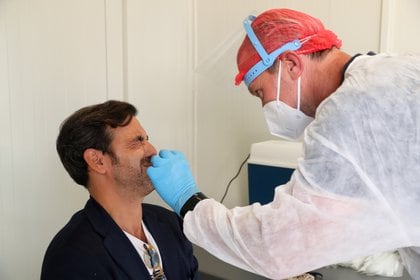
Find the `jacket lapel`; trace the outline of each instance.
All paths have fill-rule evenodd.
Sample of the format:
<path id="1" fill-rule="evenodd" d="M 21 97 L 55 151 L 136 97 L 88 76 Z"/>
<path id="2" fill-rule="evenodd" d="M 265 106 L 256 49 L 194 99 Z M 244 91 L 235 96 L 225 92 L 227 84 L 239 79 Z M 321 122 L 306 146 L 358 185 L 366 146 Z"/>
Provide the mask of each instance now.
<path id="1" fill-rule="evenodd" d="M 130 279 L 148 279 L 150 276 L 142 260 L 133 245 L 118 226 L 104 209 L 92 198 L 90 198 L 85 207 L 87 215 L 94 228 L 103 238 L 104 246 L 107 250 L 112 258 L 125 274 L 129 276 Z"/>
<path id="2" fill-rule="evenodd" d="M 163 265 L 163 270 L 166 276 L 170 279 L 170 276 L 177 275 L 176 271 L 178 271 L 183 264 L 183 259 L 179 256 L 180 251 L 179 244 L 180 241 L 175 238 L 173 234 L 173 230 L 169 227 L 167 222 L 151 211 L 143 204 L 143 220 L 152 236 L 158 246 Z"/>

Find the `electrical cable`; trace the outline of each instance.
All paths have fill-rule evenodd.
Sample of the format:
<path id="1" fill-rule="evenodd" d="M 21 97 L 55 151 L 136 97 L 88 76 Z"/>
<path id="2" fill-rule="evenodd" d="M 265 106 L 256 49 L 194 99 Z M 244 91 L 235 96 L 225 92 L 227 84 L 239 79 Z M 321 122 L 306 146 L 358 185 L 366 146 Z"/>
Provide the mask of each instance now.
<path id="1" fill-rule="evenodd" d="M 241 164 L 239 168 L 239 169 L 236 174 L 229 182 L 230 183 L 228 183 L 223 196 L 222 197 L 220 201 L 220 203 L 224 203 L 223 202 L 229 190 L 231 183 L 238 177 L 240 173 L 242 168 L 249 158 L 250 156 L 250 154 L 248 154 L 244 161 Z"/>

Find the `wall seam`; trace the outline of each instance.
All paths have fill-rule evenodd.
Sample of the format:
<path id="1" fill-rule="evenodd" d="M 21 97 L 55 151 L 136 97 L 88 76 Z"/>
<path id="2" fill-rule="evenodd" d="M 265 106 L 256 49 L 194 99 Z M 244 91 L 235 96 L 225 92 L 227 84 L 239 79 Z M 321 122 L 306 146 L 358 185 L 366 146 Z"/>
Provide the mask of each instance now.
<path id="1" fill-rule="evenodd" d="M 109 57 L 108 46 L 108 28 L 107 7 L 107 0 L 104 0 L 103 4 L 104 6 L 104 33 L 105 53 L 105 82 L 106 98 L 107 100 L 110 99 L 109 88 L 109 60 L 108 55 Z"/>
<path id="2" fill-rule="evenodd" d="M 380 28 L 380 29 L 379 52 L 390 52 L 393 48 L 393 43 L 392 45 L 393 39 L 393 21 L 395 17 L 395 0 L 382 0 L 381 5 Z"/>
<path id="3" fill-rule="evenodd" d="M 191 14 L 189 22 L 190 26 L 189 28 L 190 40 L 191 54 L 190 59 L 192 60 L 190 63 L 190 69 L 192 70 L 190 74 L 192 87 L 191 91 L 192 95 L 192 103 L 193 107 L 192 116 L 193 121 L 192 126 L 192 143 L 193 149 L 192 154 L 193 168 L 194 174 L 197 179 L 198 175 L 198 119 L 198 99 L 197 78 L 195 72 L 197 65 L 197 17 L 197 4 L 196 0 L 191 0 L 190 4 L 191 10 Z"/>
<path id="4" fill-rule="evenodd" d="M 122 16 L 121 14 L 122 22 L 122 67 L 123 91 L 122 96 L 123 94 L 123 100 L 128 101 L 129 88 L 128 83 L 128 38 L 127 34 L 128 26 L 127 28 L 128 22 L 127 24 L 128 19 L 127 12 L 127 0 L 122 0 Z"/>

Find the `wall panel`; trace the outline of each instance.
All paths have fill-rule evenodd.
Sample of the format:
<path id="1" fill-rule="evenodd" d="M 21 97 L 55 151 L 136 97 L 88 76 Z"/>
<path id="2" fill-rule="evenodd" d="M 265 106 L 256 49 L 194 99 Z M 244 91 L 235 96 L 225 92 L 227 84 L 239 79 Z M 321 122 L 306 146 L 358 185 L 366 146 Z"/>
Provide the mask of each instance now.
<path id="1" fill-rule="evenodd" d="M 183 151 L 189 160 L 193 161 L 194 140 L 193 136 L 194 118 L 194 105 L 191 72 L 192 49 L 191 40 L 192 33 L 191 18 L 191 1 L 187 0 L 179 1 L 127 1 L 127 15 L 126 19 L 127 33 L 126 43 L 127 91 L 127 99 L 139 108 L 139 119 L 149 134 L 151 143 L 158 149 L 175 149 Z M 167 206 L 153 193 L 147 200 L 156 203 Z"/>
<path id="2" fill-rule="evenodd" d="M 413 53 L 420 54 L 420 40 L 417 35 L 420 24 L 420 17 L 418 16 L 420 11 L 420 1 L 414 0 L 383 0 L 383 30 L 382 34 L 383 38 L 382 45 L 382 51 L 393 53 Z"/>
<path id="3" fill-rule="evenodd" d="M 1 123 L 0 154 L 1 158 L 0 207 L 1 228 L 0 233 L 0 279 L 35 279 L 39 277 L 41 262 L 47 245 L 53 236 L 64 224 L 76 210 L 82 207 L 87 197 L 87 193 L 83 189 L 72 182 L 60 163 L 55 150 L 55 142 L 59 125 L 63 119 L 80 106 L 104 100 L 107 96 L 106 78 L 105 19 L 104 1 L 93 1 L 15 0 L 13 1 L 0 1 L 0 77 Z"/>

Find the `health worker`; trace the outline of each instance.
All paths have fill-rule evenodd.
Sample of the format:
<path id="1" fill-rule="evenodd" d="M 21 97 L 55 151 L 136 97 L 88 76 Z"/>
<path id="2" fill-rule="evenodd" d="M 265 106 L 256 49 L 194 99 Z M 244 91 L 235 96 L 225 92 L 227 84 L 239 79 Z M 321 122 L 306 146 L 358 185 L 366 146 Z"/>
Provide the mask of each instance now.
<path id="1" fill-rule="evenodd" d="M 289 182 L 276 188 L 273 201 L 265 205 L 256 204 L 230 209 L 201 193 L 181 152 L 164 150 L 152 158 L 152 166 L 147 171 L 155 188 L 164 201 L 183 217 L 184 232 L 189 240 L 226 262 L 272 279 L 283 279 L 322 267 L 389 250 L 398 250 L 406 269 L 413 279 L 420 279 L 420 57 L 411 55 L 367 54 L 350 55 L 340 50 L 341 42 L 332 31 L 325 29 L 321 21 L 309 15 L 289 9 L 273 9 L 264 12 L 257 17 L 248 16 L 243 23 L 247 34 L 237 53 L 237 62 L 239 73 L 236 77 L 236 84 L 244 82 L 250 93 L 260 99 L 269 130 L 274 135 L 293 140 L 302 137 L 303 153 Z"/>

